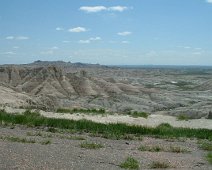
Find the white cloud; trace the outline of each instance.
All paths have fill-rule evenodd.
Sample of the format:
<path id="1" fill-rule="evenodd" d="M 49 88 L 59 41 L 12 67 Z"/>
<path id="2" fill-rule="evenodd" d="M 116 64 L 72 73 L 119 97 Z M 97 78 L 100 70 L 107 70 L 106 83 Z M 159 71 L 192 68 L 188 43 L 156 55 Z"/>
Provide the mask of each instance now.
<path id="1" fill-rule="evenodd" d="M 191 54 L 196 55 L 201 55 L 203 53 L 199 52 L 194 52 Z"/>
<path id="2" fill-rule="evenodd" d="M 12 47 L 15 49 L 19 49 L 19 47 L 17 46 Z"/>
<path id="3" fill-rule="evenodd" d="M 72 28 L 67 31 L 71 32 L 76 33 L 82 32 L 84 32 L 88 31 L 86 28 L 82 27 L 74 27 L 76 28 Z"/>
<path id="4" fill-rule="evenodd" d="M 79 40 L 78 43 L 83 44 L 88 44 L 92 42 L 93 41 L 97 41 L 101 40 L 101 37 L 92 37 L 86 40 Z"/>
<path id="5" fill-rule="evenodd" d="M 30 37 L 22 36 L 15 36 L 17 37 L 12 36 L 8 36 L 4 39 L 11 40 L 28 40 L 29 38 Z"/>
<path id="6" fill-rule="evenodd" d="M 212 0 L 206 0 L 207 3 L 212 3 Z"/>
<path id="7" fill-rule="evenodd" d="M 202 50 L 202 48 L 195 48 L 195 50 Z"/>
<path id="8" fill-rule="evenodd" d="M 125 44 L 129 44 L 131 42 L 127 41 L 123 41 L 120 43 Z"/>
<path id="9" fill-rule="evenodd" d="M 63 40 L 65 41 L 61 41 L 64 43 L 70 43 L 72 41 Z"/>
<path id="10" fill-rule="evenodd" d="M 116 33 L 121 36 L 126 36 L 132 34 L 132 32 L 126 31 L 124 32 L 122 32 Z"/>
<path id="11" fill-rule="evenodd" d="M 90 42 L 90 40 L 79 40 L 78 43 L 83 44 L 89 44 Z"/>
<path id="12" fill-rule="evenodd" d="M 5 52 L 1 54 L 8 55 L 13 55 L 17 54 L 11 51 L 7 51 L 9 52 Z"/>
<path id="13" fill-rule="evenodd" d="M 112 6 L 114 7 L 109 7 L 108 10 L 110 11 L 114 11 L 123 12 L 123 11 L 128 9 L 128 7 L 122 6 Z"/>
<path id="14" fill-rule="evenodd" d="M 88 40 L 92 41 L 96 41 L 101 40 L 101 37 L 93 37 L 95 38 L 92 37 Z"/>
<path id="15" fill-rule="evenodd" d="M 191 47 L 189 46 L 185 46 L 184 49 L 191 49 Z"/>
<path id="16" fill-rule="evenodd" d="M 83 6 L 79 8 L 79 10 L 90 13 L 93 13 L 103 11 L 108 9 L 104 6 Z"/>
<path id="17" fill-rule="evenodd" d="M 15 37 L 13 36 L 8 36 L 4 39 L 11 40 L 15 39 Z"/>
<path id="18" fill-rule="evenodd" d="M 55 52 L 53 50 L 49 50 L 47 51 L 42 51 L 41 54 L 47 55 L 51 55 Z"/>
<path id="19" fill-rule="evenodd" d="M 126 7 L 127 6 L 114 6 L 110 7 L 100 6 L 83 6 L 79 8 L 79 10 L 89 13 L 94 13 L 104 11 L 111 11 L 122 12 L 130 8 Z"/>
<path id="20" fill-rule="evenodd" d="M 65 29 L 61 27 L 57 27 L 56 30 L 57 31 L 63 31 Z"/>
<path id="21" fill-rule="evenodd" d="M 15 40 L 28 40 L 29 38 L 30 37 L 23 36 L 19 36 L 15 38 L 17 39 Z"/>
<path id="22" fill-rule="evenodd" d="M 58 50 L 60 48 L 56 46 L 49 48 L 52 50 Z"/>

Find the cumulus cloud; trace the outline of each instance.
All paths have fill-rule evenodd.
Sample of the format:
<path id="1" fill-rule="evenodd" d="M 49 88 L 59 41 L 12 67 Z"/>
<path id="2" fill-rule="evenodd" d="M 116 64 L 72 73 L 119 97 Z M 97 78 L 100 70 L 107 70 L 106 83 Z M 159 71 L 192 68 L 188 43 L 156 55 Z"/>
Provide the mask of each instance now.
<path id="1" fill-rule="evenodd" d="M 85 28 L 83 27 L 76 27 L 74 28 L 70 28 L 68 31 L 70 32 L 77 33 L 89 31 Z"/>
<path id="2" fill-rule="evenodd" d="M 56 30 L 57 31 L 63 31 L 65 29 L 61 27 L 57 27 Z"/>
<path id="3" fill-rule="evenodd" d="M 126 36 L 132 34 L 132 32 L 126 31 L 124 32 L 122 32 L 116 33 L 121 36 Z"/>
<path id="4" fill-rule="evenodd" d="M 206 0 L 207 3 L 211 3 L 212 5 L 212 0 Z"/>
<path id="5" fill-rule="evenodd" d="M 100 6 L 83 6 L 79 8 L 79 10 L 89 13 L 94 13 L 104 11 L 111 11 L 122 12 L 128 9 L 129 9 L 129 7 L 123 6 L 114 6 L 110 7 Z"/>

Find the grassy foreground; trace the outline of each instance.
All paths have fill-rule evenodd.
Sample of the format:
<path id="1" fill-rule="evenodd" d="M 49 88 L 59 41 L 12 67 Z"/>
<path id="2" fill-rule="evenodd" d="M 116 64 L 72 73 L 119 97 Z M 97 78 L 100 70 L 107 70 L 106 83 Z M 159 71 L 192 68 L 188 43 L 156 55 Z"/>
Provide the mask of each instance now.
<path id="1" fill-rule="evenodd" d="M 120 136 L 128 134 L 139 135 L 149 135 L 165 137 L 169 138 L 170 137 L 185 137 L 190 138 L 207 139 L 212 140 L 212 130 L 204 129 L 199 129 L 179 128 L 175 128 L 169 125 L 170 126 L 165 125 L 161 125 L 155 128 L 141 126 L 129 125 L 119 123 L 115 124 L 104 124 L 92 122 L 93 121 L 84 120 L 74 121 L 76 120 L 59 119 L 49 118 L 41 116 L 39 113 L 28 111 L 26 111 L 22 114 L 12 114 L 6 113 L 3 109 L 0 112 L 0 123 L 16 124 L 39 127 L 39 126 L 73 130 L 80 132 L 85 132 L 97 134 L 108 135 Z"/>

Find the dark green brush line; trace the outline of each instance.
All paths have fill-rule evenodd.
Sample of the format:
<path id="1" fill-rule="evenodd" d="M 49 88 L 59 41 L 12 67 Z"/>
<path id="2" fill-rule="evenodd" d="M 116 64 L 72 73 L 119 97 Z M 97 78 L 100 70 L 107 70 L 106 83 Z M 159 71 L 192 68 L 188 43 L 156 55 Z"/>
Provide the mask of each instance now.
<path id="1" fill-rule="evenodd" d="M 115 124 L 105 124 L 97 123 L 90 121 L 86 120 L 82 120 L 74 121 L 76 120 L 58 119 L 44 117 L 39 115 L 39 113 L 33 113 L 29 111 L 27 111 L 22 114 L 9 114 L 4 111 L 0 111 L 0 122 L 15 124 L 27 125 L 30 126 L 44 126 L 65 129 L 70 129 L 78 131 L 88 132 L 90 133 L 109 134 L 113 134 L 118 136 L 127 134 L 144 135 L 153 135 L 169 137 L 183 137 L 204 139 L 208 139 L 212 140 L 212 130 L 204 129 L 199 129 L 179 128 L 160 126 L 155 128 L 140 126 L 133 126 L 119 123 Z"/>

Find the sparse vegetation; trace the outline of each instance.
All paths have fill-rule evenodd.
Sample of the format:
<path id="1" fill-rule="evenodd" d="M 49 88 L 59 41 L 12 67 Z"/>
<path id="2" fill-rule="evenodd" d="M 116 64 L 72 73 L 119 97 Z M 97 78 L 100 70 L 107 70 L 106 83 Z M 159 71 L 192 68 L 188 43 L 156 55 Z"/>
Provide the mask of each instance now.
<path id="1" fill-rule="evenodd" d="M 170 167 L 171 166 L 167 163 L 165 162 L 161 162 L 155 161 L 150 165 L 150 168 L 155 169 L 165 169 Z"/>
<path id="2" fill-rule="evenodd" d="M 143 151 L 156 152 L 164 151 L 164 148 L 163 148 L 159 146 L 145 146 L 143 145 L 139 147 L 138 150 Z"/>
<path id="3" fill-rule="evenodd" d="M 82 120 L 74 121 L 76 120 L 59 119 L 49 118 L 41 116 L 39 113 L 35 113 L 13 114 L 9 114 L 5 112 L 0 111 L 0 122 L 2 122 L 14 124 L 18 124 L 38 127 L 39 126 L 44 126 L 53 128 L 64 129 L 72 130 L 80 132 L 85 132 L 104 135 L 118 136 L 127 135 L 125 134 L 142 135 L 149 135 L 153 136 L 157 135 L 163 137 L 177 137 L 175 138 L 184 137 L 191 138 L 208 139 L 212 139 L 212 130 L 204 129 L 177 128 L 172 127 L 170 128 L 157 128 L 147 127 L 132 125 L 128 125 L 120 123 L 114 124 L 103 124 L 90 121 L 86 120 Z"/>
<path id="4" fill-rule="evenodd" d="M 85 138 L 81 136 L 60 136 L 60 138 L 62 138 L 72 140 L 85 140 Z"/>
<path id="5" fill-rule="evenodd" d="M 63 108 L 59 108 L 55 111 L 58 113 L 72 113 L 72 110 L 70 109 Z"/>
<path id="6" fill-rule="evenodd" d="M 178 147 L 180 146 L 170 146 L 169 151 L 169 152 L 180 153 L 186 153 L 190 152 L 190 151 L 184 148 Z"/>
<path id="7" fill-rule="evenodd" d="M 51 140 L 48 139 L 48 140 L 41 141 L 42 146 L 43 145 L 46 145 L 51 144 Z"/>
<path id="8" fill-rule="evenodd" d="M 209 152 L 206 157 L 209 163 L 212 164 L 212 152 Z"/>
<path id="9" fill-rule="evenodd" d="M 212 151 L 212 142 L 210 141 L 200 141 L 199 144 L 200 148 L 204 150 L 211 151 Z"/>
<path id="10" fill-rule="evenodd" d="M 35 143 L 35 140 L 31 139 L 24 138 L 12 136 L 1 136 L 0 139 L 4 140 L 5 142 L 5 140 L 8 141 L 13 142 L 28 143 Z"/>
<path id="11" fill-rule="evenodd" d="M 178 146 L 171 146 L 168 148 L 164 148 L 160 146 L 148 146 L 142 145 L 137 149 L 141 151 L 157 152 L 162 152 L 160 151 L 169 152 L 180 153 L 184 153 L 191 152 L 189 151 L 184 148 L 182 148 Z"/>
<path id="12" fill-rule="evenodd" d="M 55 111 L 58 113 L 71 113 L 69 114 L 78 113 L 85 113 L 100 114 L 105 114 L 106 113 L 105 109 L 102 108 L 98 109 L 93 109 L 95 108 L 91 109 L 80 109 L 76 108 L 72 109 L 63 108 L 59 108 Z"/>
<path id="13" fill-rule="evenodd" d="M 156 127 L 158 128 L 172 128 L 172 126 L 168 123 L 161 123 L 161 124 Z"/>
<path id="14" fill-rule="evenodd" d="M 95 143 L 91 143 L 86 141 L 86 142 L 81 143 L 80 146 L 81 148 L 90 149 L 98 149 L 103 148 L 103 145 Z"/>
<path id="15" fill-rule="evenodd" d="M 132 112 L 128 112 L 127 114 L 135 118 L 139 117 L 148 118 L 149 114 L 145 112 L 140 112 L 134 111 Z"/>
<path id="16" fill-rule="evenodd" d="M 177 120 L 182 121 L 188 121 L 189 119 L 190 118 L 186 115 L 184 114 L 180 114 L 177 116 Z"/>
<path id="17" fill-rule="evenodd" d="M 85 140 L 85 138 L 81 136 L 69 136 L 56 134 L 54 136 L 59 138 L 63 139 L 76 140 Z M 32 133 L 34 132 L 27 132 L 26 135 L 29 136 L 39 136 L 45 138 L 52 138 L 53 136 L 52 134 L 38 132 Z"/>
<path id="18" fill-rule="evenodd" d="M 139 169 L 139 164 L 137 160 L 131 157 L 128 157 L 124 162 L 120 164 L 120 167 L 124 169 Z"/>

